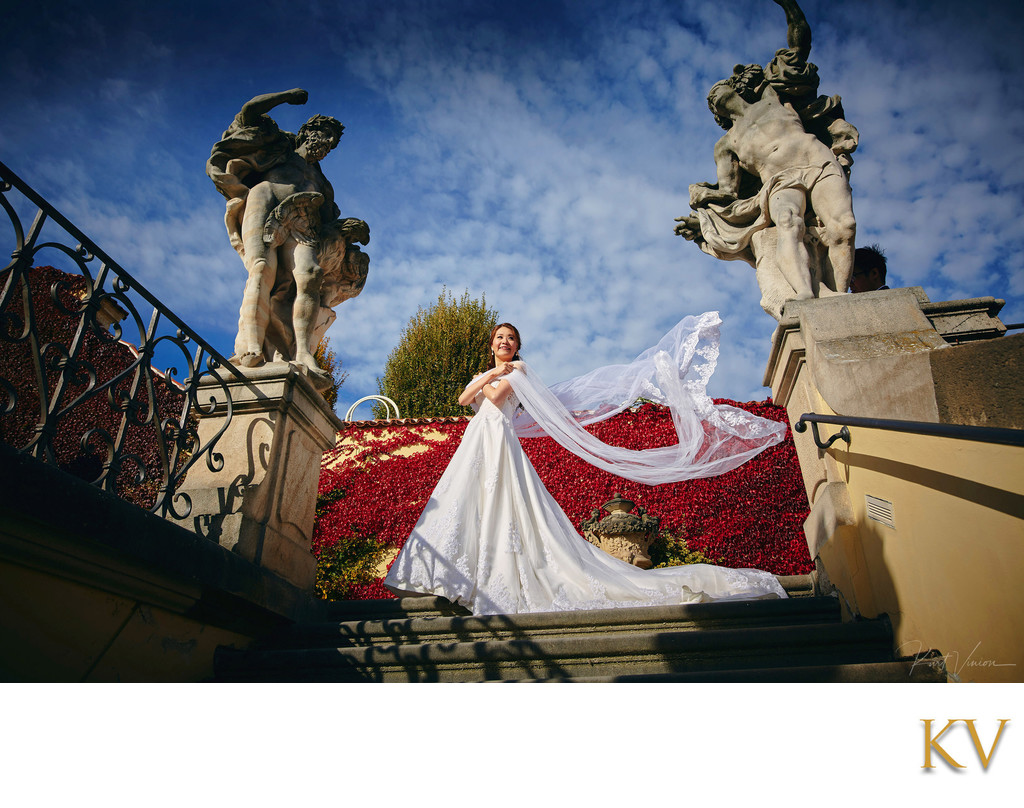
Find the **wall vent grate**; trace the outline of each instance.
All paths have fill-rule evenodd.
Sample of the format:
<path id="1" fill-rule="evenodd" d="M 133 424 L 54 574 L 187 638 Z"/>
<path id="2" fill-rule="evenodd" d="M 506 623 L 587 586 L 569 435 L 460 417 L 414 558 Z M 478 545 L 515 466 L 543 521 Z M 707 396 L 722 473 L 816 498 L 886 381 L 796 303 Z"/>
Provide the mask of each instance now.
<path id="1" fill-rule="evenodd" d="M 879 522 L 895 530 L 894 513 L 892 502 L 870 495 L 865 495 L 867 515 L 869 519 Z"/>

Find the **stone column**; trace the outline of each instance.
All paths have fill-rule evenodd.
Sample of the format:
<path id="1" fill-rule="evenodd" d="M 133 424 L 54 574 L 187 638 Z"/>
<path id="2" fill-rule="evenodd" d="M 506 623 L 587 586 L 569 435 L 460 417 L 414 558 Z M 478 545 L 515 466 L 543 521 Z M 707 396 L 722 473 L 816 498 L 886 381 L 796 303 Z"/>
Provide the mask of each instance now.
<path id="1" fill-rule="evenodd" d="M 230 402 L 231 418 L 213 450 L 223 458 L 223 468 L 211 472 L 203 458 L 191 468 L 179 492 L 191 498 L 192 511 L 181 523 L 300 587 L 311 589 L 315 580 L 315 560 L 310 551 L 322 453 L 335 445 L 337 432 L 342 425 L 300 367 L 281 362 L 245 370 L 245 382 L 224 371 L 205 378 L 198 395 L 199 405 L 213 410 L 200 414 L 199 433 L 202 446 L 224 427 Z"/>

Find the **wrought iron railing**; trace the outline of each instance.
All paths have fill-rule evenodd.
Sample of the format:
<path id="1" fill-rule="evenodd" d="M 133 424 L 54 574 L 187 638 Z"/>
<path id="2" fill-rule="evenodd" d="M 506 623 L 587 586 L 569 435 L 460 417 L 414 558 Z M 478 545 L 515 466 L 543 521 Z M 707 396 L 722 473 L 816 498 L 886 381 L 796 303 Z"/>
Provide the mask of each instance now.
<path id="1" fill-rule="evenodd" d="M 836 440 L 844 440 L 848 445 L 851 440 L 850 427 L 859 427 L 906 432 L 949 438 L 1018 446 L 1024 446 L 1024 430 L 1016 429 L 947 424 L 890 419 L 886 419 L 804 413 L 794 425 L 794 430 L 799 433 L 806 431 L 808 422 L 811 426 L 813 439 L 818 448 L 827 450 Z M 825 441 L 821 440 L 818 429 L 818 424 L 842 425 L 841 429 Z"/>
<path id="2" fill-rule="evenodd" d="M 190 468 L 202 458 L 212 472 L 222 468 L 223 458 L 213 449 L 233 416 L 230 395 L 220 429 L 202 445 L 196 426 L 198 416 L 215 410 L 212 393 L 204 404 L 197 395 L 203 371 L 221 368 L 243 379 L 230 363 L 6 166 L 0 162 L 0 203 L 13 229 L 11 262 L 0 271 L 0 441 L 161 515 L 185 519 L 191 511 L 191 499 L 175 492 Z M 184 365 L 184 378 L 178 383 L 178 363 Z M 156 361 L 166 362 L 163 373 L 153 367 Z M 0 248 L 8 237 L 0 233 Z"/>

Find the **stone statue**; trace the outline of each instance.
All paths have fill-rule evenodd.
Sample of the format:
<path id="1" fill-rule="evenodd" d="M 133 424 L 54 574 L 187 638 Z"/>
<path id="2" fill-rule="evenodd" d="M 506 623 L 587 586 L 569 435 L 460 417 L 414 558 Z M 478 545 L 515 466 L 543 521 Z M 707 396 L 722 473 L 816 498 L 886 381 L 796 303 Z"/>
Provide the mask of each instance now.
<path id="1" fill-rule="evenodd" d="M 718 183 L 697 183 L 689 186 L 692 214 L 678 218 L 675 233 L 695 242 L 707 253 L 725 260 L 745 260 L 756 268 L 764 309 L 780 320 L 784 302 L 846 292 L 852 274 L 856 225 L 848 176 L 858 138 L 857 130 L 845 121 L 840 96 L 818 96 L 817 67 L 807 61 L 811 47 L 811 31 L 796 0 L 775 0 L 785 11 L 788 25 L 787 44 L 764 69 L 757 64 L 736 66 L 731 77 L 712 86 L 707 105 L 726 132 L 714 147 Z"/>
<path id="2" fill-rule="evenodd" d="M 287 361 L 302 365 L 318 387 L 329 383 L 328 375 L 318 367 L 312 352 L 336 316 L 332 307 L 359 294 L 365 284 L 369 258 L 356 245 L 369 243 L 369 228 L 361 219 L 340 219 L 332 187 L 318 164 L 338 143 L 345 127 L 335 119 L 320 114 L 309 119 L 296 135 L 282 130 L 266 113 L 282 103 L 305 104 L 308 94 L 302 89 L 257 96 L 244 105 L 220 141 L 213 146 L 206 172 L 227 201 L 225 221 L 232 246 L 239 252 L 247 272 L 232 363 L 245 368 L 257 367 L 268 361 Z"/>

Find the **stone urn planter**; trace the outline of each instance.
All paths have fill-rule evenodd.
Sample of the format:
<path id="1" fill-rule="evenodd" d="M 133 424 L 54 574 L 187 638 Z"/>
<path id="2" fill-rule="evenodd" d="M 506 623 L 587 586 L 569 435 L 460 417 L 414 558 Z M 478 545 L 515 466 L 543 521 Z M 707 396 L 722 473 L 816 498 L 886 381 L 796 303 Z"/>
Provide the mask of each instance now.
<path id="1" fill-rule="evenodd" d="M 637 513 L 632 513 L 636 503 L 625 499 L 618 492 L 613 499 L 605 503 L 601 508 L 609 514 L 601 518 L 601 509 L 594 509 L 590 518 L 582 523 L 583 536 L 591 543 L 614 557 L 643 569 L 651 569 L 652 563 L 648 551 L 651 543 L 657 535 L 660 519 L 647 514 L 643 507 L 637 508 Z"/>

